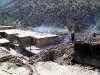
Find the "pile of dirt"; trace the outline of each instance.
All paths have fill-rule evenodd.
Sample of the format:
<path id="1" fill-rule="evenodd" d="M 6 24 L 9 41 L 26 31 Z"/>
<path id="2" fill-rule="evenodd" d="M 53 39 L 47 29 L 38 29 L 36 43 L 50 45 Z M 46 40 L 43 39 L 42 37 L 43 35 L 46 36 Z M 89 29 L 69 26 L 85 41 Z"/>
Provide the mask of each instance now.
<path id="1" fill-rule="evenodd" d="M 0 47 L 0 74 L 3 75 L 3 74 L 6 75 L 11 75 L 9 74 L 18 75 L 33 75 L 33 71 L 31 67 L 30 66 L 27 61 L 29 61 L 25 58 L 23 57 L 25 56 L 20 56 L 22 57 L 18 56 L 20 57 L 12 55 L 6 48 L 2 47 Z"/>
<path id="2" fill-rule="evenodd" d="M 56 62 L 60 64 L 67 64 L 67 65 L 72 63 L 74 51 L 74 44 L 72 43 L 61 43 L 63 44 L 54 45 L 56 46 L 51 46 L 51 47 L 41 51 L 41 52 L 37 54 L 32 57 L 33 62 L 44 61 L 51 61 Z"/>
<path id="3" fill-rule="evenodd" d="M 12 75 L 10 74 L 15 75 L 81 75 L 79 74 L 86 75 L 98 75 L 100 74 L 98 69 L 91 68 L 89 65 L 89 67 L 83 66 L 79 64 L 73 64 L 73 58 L 74 60 L 76 56 L 78 58 L 77 54 L 75 57 L 75 55 L 74 48 L 75 44 L 70 42 L 71 43 L 62 43 L 57 45 L 51 46 L 48 48 L 44 50 L 41 50 L 41 52 L 36 54 L 31 57 L 32 58 L 31 61 L 35 63 L 31 64 L 29 64 L 29 61 L 25 58 L 23 57 L 25 56 L 15 56 L 9 53 L 9 51 L 5 50 L 2 48 L 0 48 L 1 49 L 0 52 L 0 74 L 5 75 Z M 87 59 L 82 59 L 86 61 L 91 59 L 89 59 L 89 58 Z M 95 60 L 94 59 L 90 61 L 91 63 Z M 96 64 L 99 65 L 100 65 L 100 64 Z"/>

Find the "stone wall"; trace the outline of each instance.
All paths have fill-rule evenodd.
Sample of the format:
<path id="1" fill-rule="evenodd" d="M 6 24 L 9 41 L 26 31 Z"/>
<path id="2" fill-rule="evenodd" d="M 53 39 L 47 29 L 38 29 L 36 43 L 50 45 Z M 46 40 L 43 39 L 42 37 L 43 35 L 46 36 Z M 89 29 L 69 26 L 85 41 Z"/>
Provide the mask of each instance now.
<path id="1" fill-rule="evenodd" d="M 74 56 L 74 61 L 79 62 L 77 63 L 88 64 L 95 67 L 100 68 L 100 60 L 99 62 L 100 58 L 100 44 L 96 43 L 98 44 L 94 43 L 96 44 L 91 43 L 87 43 L 81 42 L 77 41 L 79 42 L 75 42 L 74 47 L 74 53 L 75 51 Z"/>

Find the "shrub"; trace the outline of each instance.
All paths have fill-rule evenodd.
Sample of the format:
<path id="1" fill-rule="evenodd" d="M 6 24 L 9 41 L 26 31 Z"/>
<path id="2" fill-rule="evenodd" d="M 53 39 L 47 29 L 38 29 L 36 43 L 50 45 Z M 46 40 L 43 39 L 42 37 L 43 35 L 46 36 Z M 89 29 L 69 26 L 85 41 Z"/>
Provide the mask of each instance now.
<path id="1" fill-rule="evenodd" d="M 74 32 L 80 32 L 81 30 L 79 25 L 77 24 L 75 25 L 74 26 Z"/>

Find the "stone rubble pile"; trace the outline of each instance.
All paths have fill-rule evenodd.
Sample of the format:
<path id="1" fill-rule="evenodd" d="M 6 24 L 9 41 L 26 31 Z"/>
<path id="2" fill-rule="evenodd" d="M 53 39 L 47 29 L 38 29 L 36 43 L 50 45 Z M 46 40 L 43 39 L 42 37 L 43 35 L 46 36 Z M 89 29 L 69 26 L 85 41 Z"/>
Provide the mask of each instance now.
<path id="1" fill-rule="evenodd" d="M 43 61 L 52 61 L 56 62 L 60 64 L 62 64 L 62 62 L 66 63 L 67 64 L 71 63 L 73 59 L 74 48 L 73 45 L 74 47 L 73 43 L 61 43 L 63 44 L 54 45 L 56 46 L 51 46 L 51 47 L 41 51 L 41 52 L 33 56 L 32 58 L 34 62 Z M 60 60 L 60 61 L 59 62 L 59 60 Z"/>

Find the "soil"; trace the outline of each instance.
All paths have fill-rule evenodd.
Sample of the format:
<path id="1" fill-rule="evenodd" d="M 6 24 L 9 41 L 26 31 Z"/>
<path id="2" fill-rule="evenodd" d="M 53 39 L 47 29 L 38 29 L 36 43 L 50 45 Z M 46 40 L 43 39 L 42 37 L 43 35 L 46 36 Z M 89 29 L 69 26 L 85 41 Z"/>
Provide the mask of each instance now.
<path id="1" fill-rule="evenodd" d="M 33 61 L 34 61 L 33 64 L 29 64 L 28 59 L 28 57 L 22 55 L 17 53 L 16 51 L 12 50 L 8 51 L 3 49 L 3 47 L 0 51 L 0 59 L 4 60 L 2 61 L 0 61 L 0 75 L 100 75 L 100 73 L 99 69 L 97 69 L 93 67 L 85 65 L 83 67 L 81 64 L 77 64 L 72 62 L 73 58 L 74 48 L 73 50 L 74 46 L 73 43 L 69 43 L 65 44 L 61 43 L 63 44 L 56 45 L 51 47 L 46 50 L 43 50 L 39 53 L 32 57 Z M 8 56 L 10 55 L 10 56 L 8 59 L 7 56 Z M 5 59 L 6 57 L 6 61 L 4 61 Z"/>

